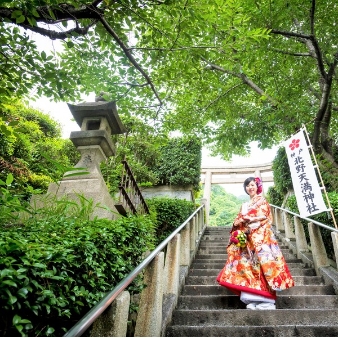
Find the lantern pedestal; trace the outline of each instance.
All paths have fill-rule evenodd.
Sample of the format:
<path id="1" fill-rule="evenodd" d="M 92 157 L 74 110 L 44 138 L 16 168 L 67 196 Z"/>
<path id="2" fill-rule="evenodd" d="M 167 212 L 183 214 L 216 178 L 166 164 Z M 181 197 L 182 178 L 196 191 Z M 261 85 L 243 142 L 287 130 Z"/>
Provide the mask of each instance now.
<path id="1" fill-rule="evenodd" d="M 64 197 L 78 202 L 82 195 L 87 200 L 91 199 L 95 207 L 91 217 L 112 219 L 118 214 L 115 208 L 114 203 L 103 178 L 99 165 L 109 157 L 115 155 L 115 148 L 111 140 L 111 135 L 124 133 L 126 130 L 119 118 L 116 108 L 115 102 L 90 102 L 77 105 L 68 105 L 76 121 L 81 128 L 81 131 L 73 131 L 70 135 L 70 139 L 81 154 L 81 158 L 72 171 L 66 172 L 60 182 L 51 184 L 48 189 L 47 195 L 54 196 L 58 199 Z M 38 204 L 38 198 L 36 195 L 33 202 Z"/>

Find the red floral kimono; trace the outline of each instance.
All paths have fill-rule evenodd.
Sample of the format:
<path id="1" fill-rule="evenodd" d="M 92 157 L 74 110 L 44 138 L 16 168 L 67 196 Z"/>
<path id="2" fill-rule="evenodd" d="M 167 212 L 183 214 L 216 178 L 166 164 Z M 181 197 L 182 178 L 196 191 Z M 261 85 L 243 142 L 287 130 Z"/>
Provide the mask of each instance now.
<path id="1" fill-rule="evenodd" d="M 250 234 L 247 235 L 247 242 L 245 247 L 240 247 L 233 243 L 230 243 L 227 248 L 228 258 L 224 267 L 217 278 L 219 284 L 226 287 L 239 296 L 242 291 L 274 299 L 276 299 L 276 291 L 280 291 L 294 286 L 294 281 L 290 273 L 287 265 L 271 228 L 272 218 L 269 204 L 264 197 L 257 195 L 252 201 L 243 204 L 240 212 L 235 219 L 231 232 L 232 233 L 237 230 L 247 230 L 248 226 L 243 218 L 243 214 L 248 214 L 252 216 L 266 216 L 265 220 L 260 221 L 256 224 L 257 228 L 250 230 Z"/>

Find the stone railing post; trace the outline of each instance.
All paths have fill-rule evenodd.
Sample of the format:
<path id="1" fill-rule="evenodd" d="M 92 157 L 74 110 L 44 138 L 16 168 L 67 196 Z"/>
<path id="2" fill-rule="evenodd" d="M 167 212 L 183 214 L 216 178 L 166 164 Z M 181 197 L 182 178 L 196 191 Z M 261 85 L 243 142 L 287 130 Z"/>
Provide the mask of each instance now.
<path id="1" fill-rule="evenodd" d="M 336 232 L 331 232 L 331 234 L 333 245 L 335 256 L 336 262 L 338 265 L 338 233 Z"/>
<path id="2" fill-rule="evenodd" d="M 207 224 L 208 226 L 209 220 L 209 214 L 208 214 L 210 211 L 210 200 L 209 202 L 206 198 L 202 198 L 201 200 L 201 204 L 204 204 L 204 208 L 201 210 L 203 217 L 203 224 Z M 209 209 L 208 210 L 207 205 L 209 205 Z"/>
<path id="3" fill-rule="evenodd" d="M 212 172 L 209 170 L 207 170 L 205 175 L 204 192 L 203 199 L 205 199 L 206 203 L 205 202 L 206 216 L 206 222 L 208 225 L 209 221 L 210 203 L 211 198 L 211 194 L 212 176 Z"/>
<path id="4" fill-rule="evenodd" d="M 287 213 L 285 212 L 283 212 L 283 216 L 282 219 L 284 220 L 285 236 L 287 238 L 291 239 L 295 239 L 295 235 L 292 228 L 292 224 L 290 219 Z"/>
<path id="5" fill-rule="evenodd" d="M 196 246 L 196 237 L 195 222 L 195 218 L 192 218 L 190 222 L 190 263 L 192 259 L 193 259 Z"/>
<path id="6" fill-rule="evenodd" d="M 180 257 L 180 265 L 185 266 L 189 266 L 190 264 L 190 221 L 181 232 L 181 238 Z"/>
<path id="7" fill-rule="evenodd" d="M 90 337 L 126 337 L 130 302 L 130 295 L 128 291 L 123 291 L 115 300 L 111 305 L 93 324 L 93 328 L 90 333 Z"/>
<path id="8" fill-rule="evenodd" d="M 172 295 L 178 297 L 179 281 L 179 275 L 180 255 L 180 251 L 181 237 L 178 233 L 168 244 L 166 254 L 165 261 L 163 289 L 163 293 Z"/>
<path id="9" fill-rule="evenodd" d="M 200 226 L 199 227 L 199 231 L 202 232 L 204 228 L 204 209 L 202 208 L 199 212 L 199 222 Z"/>
<path id="10" fill-rule="evenodd" d="M 319 275 L 319 269 L 320 267 L 329 266 L 329 262 L 326 251 L 325 247 L 320 231 L 319 226 L 314 225 L 311 221 L 310 223 L 308 223 L 309 232 L 311 245 L 311 250 L 313 258 L 315 270 L 316 270 L 316 274 Z"/>
<path id="11" fill-rule="evenodd" d="M 199 235 L 199 217 L 198 213 L 197 213 L 194 218 L 195 218 L 195 238 L 196 244 L 197 246 Z"/>
<path id="12" fill-rule="evenodd" d="M 275 209 L 275 224 L 277 233 L 279 230 L 279 232 L 284 231 L 284 227 L 282 221 L 282 214 L 281 210 L 280 210 L 276 208 Z"/>
<path id="13" fill-rule="evenodd" d="M 300 259 L 301 257 L 301 253 L 307 251 L 308 251 L 308 247 L 307 243 L 304 229 L 299 217 L 295 216 L 294 217 L 294 222 L 295 232 L 296 242 L 297 258 Z"/>
<path id="14" fill-rule="evenodd" d="M 139 308 L 135 329 L 135 337 L 161 337 L 162 317 L 163 291 L 163 275 L 164 257 L 164 253 L 161 251 L 145 269 L 144 280 L 146 287 L 141 293 Z"/>
<path id="15" fill-rule="evenodd" d="M 166 310 L 162 312 L 161 335 L 162 337 L 165 333 L 166 327 L 170 322 L 172 318 L 172 314 L 177 304 L 180 286 L 180 258 L 181 236 L 182 235 L 178 234 L 168 243 L 166 254 L 164 271 L 163 278 L 163 309 Z"/>

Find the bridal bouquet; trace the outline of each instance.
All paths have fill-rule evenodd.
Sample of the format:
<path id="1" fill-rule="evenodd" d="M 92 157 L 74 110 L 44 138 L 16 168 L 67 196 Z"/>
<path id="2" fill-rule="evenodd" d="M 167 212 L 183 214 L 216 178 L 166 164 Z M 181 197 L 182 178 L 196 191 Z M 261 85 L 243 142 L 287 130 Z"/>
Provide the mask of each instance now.
<path id="1" fill-rule="evenodd" d="M 234 243 L 236 246 L 244 248 L 246 245 L 247 238 L 245 233 L 244 232 L 240 230 L 235 230 L 231 235 L 230 239 L 230 243 Z"/>

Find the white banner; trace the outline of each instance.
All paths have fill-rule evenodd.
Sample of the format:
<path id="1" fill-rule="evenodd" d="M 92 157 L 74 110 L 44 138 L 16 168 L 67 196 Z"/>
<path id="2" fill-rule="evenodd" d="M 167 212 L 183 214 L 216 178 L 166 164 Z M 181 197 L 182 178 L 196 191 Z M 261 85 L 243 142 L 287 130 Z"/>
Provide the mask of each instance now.
<path id="1" fill-rule="evenodd" d="M 285 142 L 285 147 L 288 159 L 293 185 L 300 216 L 306 217 L 323 212 L 328 210 L 324 202 L 319 184 L 316 176 L 315 169 L 313 165 L 304 134 L 303 129 Z"/>

